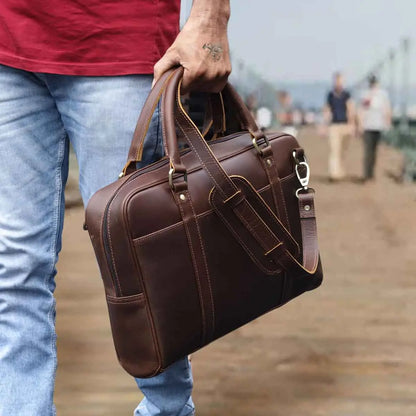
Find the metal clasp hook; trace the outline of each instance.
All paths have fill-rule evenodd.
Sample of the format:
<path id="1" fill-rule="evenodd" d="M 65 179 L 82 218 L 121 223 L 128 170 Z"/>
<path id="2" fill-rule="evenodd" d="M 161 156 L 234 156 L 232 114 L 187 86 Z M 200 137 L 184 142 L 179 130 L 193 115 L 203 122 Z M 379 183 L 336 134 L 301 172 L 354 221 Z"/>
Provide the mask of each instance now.
<path id="1" fill-rule="evenodd" d="M 299 160 L 296 155 L 296 150 L 295 152 L 294 150 L 293 155 L 295 162 L 295 172 L 298 179 L 302 187 L 297 190 L 296 193 L 296 197 L 301 191 L 305 191 L 307 192 L 309 188 L 310 172 L 310 168 L 308 163 L 307 162 L 305 156 L 303 161 L 299 161 Z M 304 171 L 302 176 L 301 167 L 304 167 Z"/>
<path id="2" fill-rule="evenodd" d="M 305 190 L 308 188 L 310 177 L 310 168 L 307 162 L 303 161 L 295 165 L 295 171 L 298 179 L 300 183 Z M 301 176 L 300 168 L 301 166 L 305 166 L 306 170 L 304 176 Z"/>
<path id="3" fill-rule="evenodd" d="M 171 164 L 171 169 L 170 167 L 168 176 L 169 180 L 169 184 L 172 189 L 174 188 L 173 179 L 174 179 L 173 177 L 176 172 L 175 173 L 175 169 Z M 187 182 L 187 172 L 183 172 L 184 182 Z"/>

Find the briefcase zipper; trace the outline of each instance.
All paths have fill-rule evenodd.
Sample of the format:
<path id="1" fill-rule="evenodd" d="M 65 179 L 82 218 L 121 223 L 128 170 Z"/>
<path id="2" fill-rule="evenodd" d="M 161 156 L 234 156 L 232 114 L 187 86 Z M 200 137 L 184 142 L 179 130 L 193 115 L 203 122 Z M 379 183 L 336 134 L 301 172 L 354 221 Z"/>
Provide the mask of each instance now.
<path id="1" fill-rule="evenodd" d="M 111 280 L 112 280 L 115 293 L 117 297 L 122 296 L 121 289 L 117 277 L 114 264 L 112 258 L 111 249 L 109 241 L 108 230 L 108 213 L 110 205 L 124 184 L 123 182 L 120 186 L 107 204 L 104 212 L 103 227 L 102 225 L 103 231 L 103 241 L 104 249 L 108 267 L 109 267 Z"/>

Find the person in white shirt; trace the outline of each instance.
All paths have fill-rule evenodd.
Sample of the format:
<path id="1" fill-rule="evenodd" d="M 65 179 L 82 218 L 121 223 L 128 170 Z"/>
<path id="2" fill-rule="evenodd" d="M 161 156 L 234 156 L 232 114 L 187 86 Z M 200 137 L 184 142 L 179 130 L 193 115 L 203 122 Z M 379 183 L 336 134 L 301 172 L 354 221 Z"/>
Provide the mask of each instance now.
<path id="1" fill-rule="evenodd" d="M 377 77 L 374 75 L 369 76 L 369 89 L 364 92 L 361 98 L 358 115 L 360 132 L 363 132 L 364 150 L 364 170 L 363 181 L 367 181 L 374 178 L 374 170 L 376 159 L 377 148 L 383 132 L 387 131 L 391 127 L 392 113 L 388 93 L 380 87 Z"/>

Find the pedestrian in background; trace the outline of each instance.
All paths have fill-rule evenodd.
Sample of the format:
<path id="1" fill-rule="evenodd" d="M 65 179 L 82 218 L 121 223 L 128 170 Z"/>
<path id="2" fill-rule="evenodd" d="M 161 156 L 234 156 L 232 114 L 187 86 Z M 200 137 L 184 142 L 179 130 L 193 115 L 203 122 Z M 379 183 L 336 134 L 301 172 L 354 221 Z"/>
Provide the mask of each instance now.
<path id="1" fill-rule="evenodd" d="M 324 108 L 324 117 L 326 122 L 330 124 L 329 129 L 329 181 L 335 181 L 342 180 L 346 178 L 345 162 L 346 150 L 350 139 L 354 131 L 354 125 L 355 115 L 354 104 L 348 91 L 344 87 L 344 79 L 341 73 L 334 74 L 334 85 L 332 90 L 328 93 L 325 107 Z"/>
<path id="2" fill-rule="evenodd" d="M 377 148 L 383 133 L 390 128 L 392 120 L 392 113 L 391 106 L 388 94 L 385 90 L 380 87 L 378 79 L 374 74 L 369 77 L 369 88 L 363 92 L 360 102 L 358 114 L 359 130 L 363 135 L 364 153 L 364 168 L 363 181 L 373 180 L 374 176 L 374 169 L 376 161 Z"/>
<path id="3" fill-rule="evenodd" d="M 288 134 L 292 135 L 296 137 L 297 131 L 295 124 L 295 109 L 294 109 L 291 96 L 288 91 L 282 90 L 283 91 L 278 91 L 277 95 L 279 107 L 276 117 L 280 125 L 281 131 Z"/>

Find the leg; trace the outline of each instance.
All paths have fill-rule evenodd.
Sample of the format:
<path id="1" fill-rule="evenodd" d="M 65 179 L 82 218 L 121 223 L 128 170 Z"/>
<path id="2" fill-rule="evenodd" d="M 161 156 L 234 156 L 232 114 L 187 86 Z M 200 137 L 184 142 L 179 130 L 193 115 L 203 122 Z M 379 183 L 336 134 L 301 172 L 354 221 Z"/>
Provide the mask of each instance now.
<path id="1" fill-rule="evenodd" d="M 377 152 L 378 145 L 381 137 L 381 131 L 373 131 L 372 134 L 370 145 L 370 153 L 369 168 L 369 172 L 370 178 L 374 178 L 374 172 L 376 160 Z"/>
<path id="2" fill-rule="evenodd" d="M 133 132 L 140 110 L 150 89 L 151 76 L 140 76 L 108 77 L 99 78 L 91 77 L 63 77 L 49 76 L 48 82 L 56 99 L 66 129 L 76 151 L 80 168 L 80 188 L 85 205 L 96 190 L 116 180 L 125 163 Z M 191 398 L 192 384 L 192 375 L 188 360 L 184 359 L 173 365 L 160 375 L 149 379 L 135 379 L 144 394 L 145 398 L 136 410 L 136 416 L 187 416 L 193 414 L 194 405 Z M 143 165 L 149 163 L 163 156 L 163 148 L 158 126 L 160 118 L 154 117 L 146 142 Z"/>
<path id="3" fill-rule="evenodd" d="M 340 147 L 341 145 L 340 166 L 340 170 L 342 173 L 342 177 L 346 178 L 346 161 L 347 151 L 349 147 L 351 138 L 352 137 L 351 126 L 345 123 L 342 127 L 341 142 Z"/>
<path id="4" fill-rule="evenodd" d="M 363 139 L 364 147 L 364 179 L 366 180 L 370 179 L 372 175 L 371 172 L 371 161 L 372 157 L 371 155 L 372 151 L 371 148 L 372 132 L 368 130 L 364 131 Z"/>
<path id="5" fill-rule="evenodd" d="M 342 179 L 344 175 L 342 164 L 342 138 L 341 125 L 333 124 L 335 125 L 330 126 L 329 133 L 329 175 L 330 179 Z"/>
<path id="6" fill-rule="evenodd" d="M 364 131 L 364 147 L 365 151 L 364 160 L 364 179 L 372 179 L 374 176 L 374 170 L 376 158 L 376 153 L 378 144 L 381 137 L 381 131 Z"/>
<path id="7" fill-rule="evenodd" d="M 0 183 L 0 416 L 51 416 L 55 414 L 53 403 L 53 393 L 56 365 L 54 280 L 57 257 L 61 246 L 61 234 L 63 218 L 63 190 L 67 174 L 68 151 L 67 141 L 60 118 L 53 99 L 40 79 L 31 73 L 0 66 L 0 164 L 1 168 Z"/>

